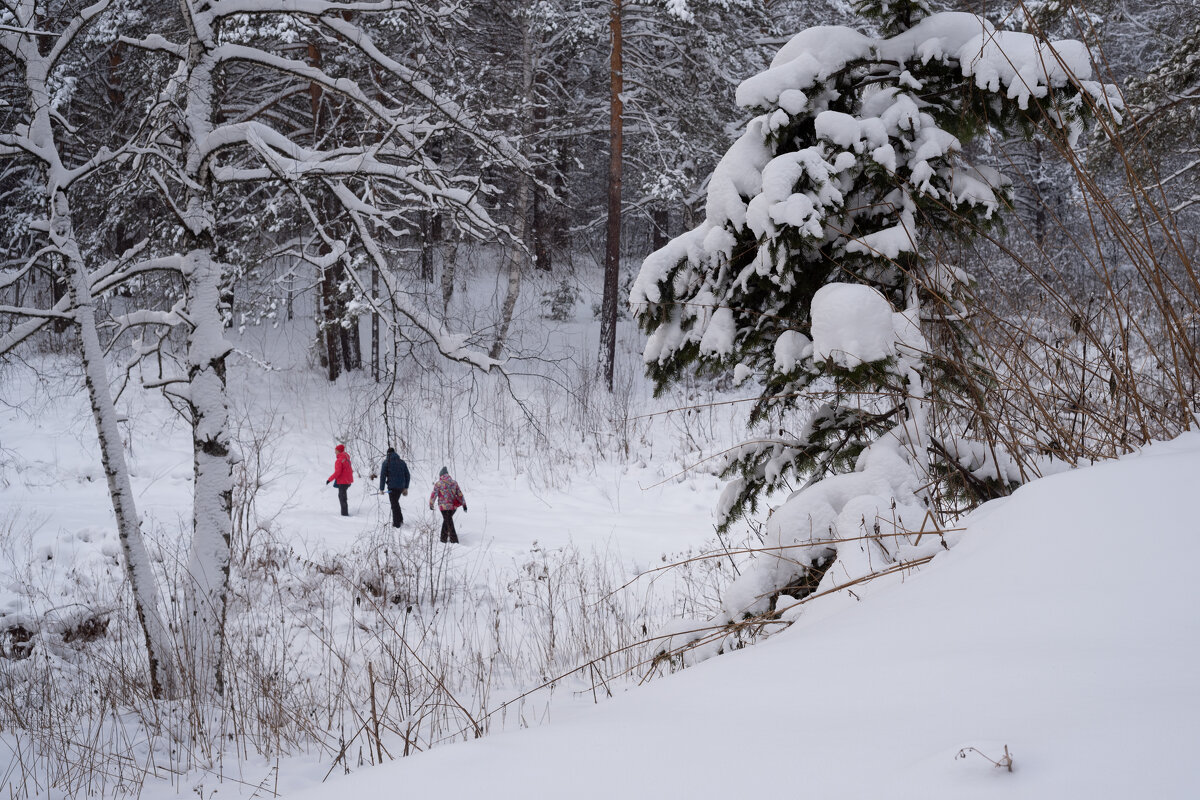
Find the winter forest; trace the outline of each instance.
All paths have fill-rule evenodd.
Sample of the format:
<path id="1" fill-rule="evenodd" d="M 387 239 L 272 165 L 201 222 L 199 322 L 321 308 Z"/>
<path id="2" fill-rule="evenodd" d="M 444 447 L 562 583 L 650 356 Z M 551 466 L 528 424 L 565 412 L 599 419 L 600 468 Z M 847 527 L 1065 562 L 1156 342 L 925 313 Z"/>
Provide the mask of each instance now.
<path id="1" fill-rule="evenodd" d="M 908 0 L 0 0 L 0 797 L 327 797 L 646 797 L 1195 798 L 1200 741 L 1198 539 L 1200 328 L 1200 5 L 1194 0 L 1043 0 L 958 5 Z"/>

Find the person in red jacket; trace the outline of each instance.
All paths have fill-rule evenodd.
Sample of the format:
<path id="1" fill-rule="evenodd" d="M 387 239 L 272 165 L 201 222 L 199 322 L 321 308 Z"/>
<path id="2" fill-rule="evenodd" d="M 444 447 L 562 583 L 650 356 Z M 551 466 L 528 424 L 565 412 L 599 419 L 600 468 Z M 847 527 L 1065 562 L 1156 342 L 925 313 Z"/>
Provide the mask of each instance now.
<path id="1" fill-rule="evenodd" d="M 339 503 L 342 516 L 349 516 L 347 490 L 353 482 L 353 473 L 350 459 L 343 444 L 339 444 L 335 447 L 336 452 L 334 472 L 327 480 L 327 485 L 333 483 L 338 490 Z"/>

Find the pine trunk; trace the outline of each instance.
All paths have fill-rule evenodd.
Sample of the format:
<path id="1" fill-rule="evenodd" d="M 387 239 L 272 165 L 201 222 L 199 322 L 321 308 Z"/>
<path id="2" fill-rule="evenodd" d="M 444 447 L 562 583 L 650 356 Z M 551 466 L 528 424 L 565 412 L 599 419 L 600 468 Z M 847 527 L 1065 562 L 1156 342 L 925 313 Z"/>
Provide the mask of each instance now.
<path id="1" fill-rule="evenodd" d="M 610 66 L 610 154 L 607 193 L 607 222 L 604 285 L 601 315 L 600 344 L 600 371 L 608 390 L 612 391 L 614 383 L 620 261 L 622 155 L 623 141 L 623 108 L 621 96 L 623 89 L 623 71 L 622 0 L 613 0 L 610 22 L 612 42 Z"/>

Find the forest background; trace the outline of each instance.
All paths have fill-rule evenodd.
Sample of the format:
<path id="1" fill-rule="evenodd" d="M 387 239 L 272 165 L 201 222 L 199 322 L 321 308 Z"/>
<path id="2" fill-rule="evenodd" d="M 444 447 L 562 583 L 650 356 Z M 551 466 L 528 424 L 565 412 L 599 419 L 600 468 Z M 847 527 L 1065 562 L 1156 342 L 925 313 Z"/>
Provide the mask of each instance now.
<path id="1" fill-rule="evenodd" d="M 5 2 L 0 14 L 0 343 L 10 442 L 54 416 L 46 400 L 82 384 L 97 448 L 87 482 L 104 480 L 115 529 L 95 582 L 59 566 L 12 594 L 3 622 L 6 732 L 17 742 L 8 775 L 23 796 L 49 785 L 75 792 L 147 780 L 164 761 L 171 776 L 216 770 L 230 750 L 266 760 L 313 746 L 341 770 L 484 733 L 531 689 L 609 692 L 608 682 L 677 669 L 704 651 L 738 648 L 777 625 L 781 589 L 800 599 L 816 586 L 774 586 L 770 605 L 749 622 L 721 616 L 739 559 L 768 539 L 755 505 L 730 525 L 638 552 L 637 564 L 532 546 L 510 574 L 476 560 L 451 565 L 416 539 L 388 542 L 375 519 L 360 539 L 303 548 L 271 491 L 272 447 L 317 447 L 303 408 L 336 408 L 323 433 L 357 447 L 365 480 L 385 443 L 478 472 L 484 460 L 545 492 L 607 463 L 648 470 L 644 487 L 702 467 L 730 477 L 740 465 L 722 460 L 740 439 L 787 427 L 796 402 L 742 419 L 746 376 L 702 365 L 670 386 L 646 380 L 628 301 L 639 263 L 703 221 L 712 171 L 751 118 L 734 94 L 798 31 L 816 24 L 873 28 L 862 7 L 791 2 L 536 3 L 270 2 Z M 951 529 L 961 514 L 1042 474 L 1117 456 L 1187 429 L 1194 417 L 1200 284 L 1192 267 L 1198 203 L 1196 5 L 1165 2 L 965 7 L 1001 28 L 1085 42 L 1095 74 L 1120 88 L 1125 108 L 1069 141 L 988 124 L 965 149 L 1012 181 L 1000 225 L 943 243 L 934 257 L 965 275 L 971 346 L 938 351 L 970 401 L 936 407 L 972 433 L 979 448 L 952 454 L 928 499 L 933 529 Z M 138 445 L 170 429 L 183 436 L 191 470 L 169 518 L 138 513 Z M 631 597 L 600 607 L 662 548 L 674 557 L 691 546 L 724 554 L 687 563 L 661 598 Z M 14 576 L 28 569 L 47 535 L 15 494 L 6 524 Z M 6 485 L 27 485 L 33 436 L 24 448 L 0 442 Z M 364 650 L 344 634 L 364 600 L 375 608 Z M 677 618 L 715 620 L 716 634 L 670 639 Z M 774 475 L 767 488 L 786 496 L 814 474 Z M 284 674 L 326 678 L 299 701 Z M 480 603 L 479 586 L 507 586 L 509 605 Z M 564 619 L 562 584 L 589 598 Z M 516 612 L 513 639 L 501 634 L 500 607 Z M 84 701 L 75 690 L 92 682 L 107 688 Z M 295 613 L 273 636 L 263 621 Z M 299 665 L 294 630 L 309 638 Z"/>

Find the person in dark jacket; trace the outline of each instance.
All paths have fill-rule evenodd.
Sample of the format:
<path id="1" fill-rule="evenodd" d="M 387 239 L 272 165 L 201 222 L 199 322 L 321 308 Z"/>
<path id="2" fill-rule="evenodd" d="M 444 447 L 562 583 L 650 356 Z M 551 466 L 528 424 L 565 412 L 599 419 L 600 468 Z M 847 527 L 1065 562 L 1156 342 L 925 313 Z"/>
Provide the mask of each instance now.
<path id="1" fill-rule="evenodd" d="M 399 502 L 401 495 L 407 496 L 410 479 L 410 475 L 406 462 L 399 457 L 393 447 L 389 446 L 380 471 L 380 492 L 387 490 L 392 511 L 393 527 L 398 529 L 403 523 L 403 516 Z"/>
<path id="2" fill-rule="evenodd" d="M 342 516 L 349 516 L 347 490 L 353 482 L 353 472 L 351 462 L 343 444 L 338 444 L 335 449 L 336 453 L 334 472 L 327 480 L 327 485 L 333 483 L 338 490 L 339 503 Z"/>
<path id="3" fill-rule="evenodd" d="M 453 517 L 457 508 L 462 507 L 466 513 L 467 506 L 459 484 L 450 476 L 446 467 L 442 467 L 437 481 L 434 485 L 429 502 L 429 507 L 432 511 L 436 502 L 443 518 L 440 538 L 441 542 L 459 543 Z"/>

